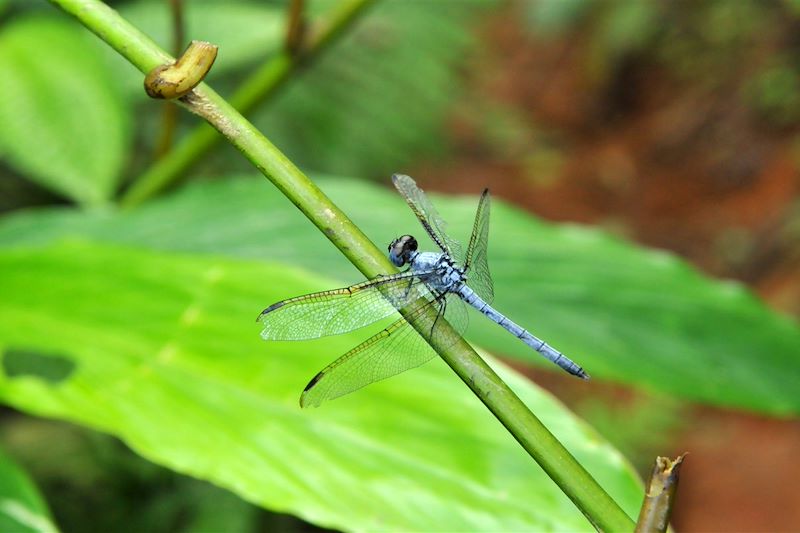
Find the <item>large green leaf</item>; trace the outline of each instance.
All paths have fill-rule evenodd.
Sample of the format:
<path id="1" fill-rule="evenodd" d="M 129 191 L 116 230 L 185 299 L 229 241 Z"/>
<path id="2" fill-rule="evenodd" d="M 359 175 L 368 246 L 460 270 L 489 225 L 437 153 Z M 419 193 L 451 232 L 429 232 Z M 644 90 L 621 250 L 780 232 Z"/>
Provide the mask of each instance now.
<path id="1" fill-rule="evenodd" d="M 300 410 L 297 399 L 304 384 L 320 367 L 365 336 L 365 332 L 311 342 L 261 342 L 254 318 L 264 306 L 286 295 L 330 287 L 331 281 L 278 264 L 213 257 L 171 255 L 95 244 L 68 243 L 44 248 L 3 249 L 0 254 L 0 337 L 5 373 L 0 379 L 2 401 L 33 414 L 66 419 L 117 435 L 145 457 L 185 473 L 210 480 L 270 509 L 291 512 L 318 524 L 350 530 L 591 530 L 588 522 L 440 360 L 314 410 Z M 508 382 L 621 505 L 633 516 L 642 497 L 636 476 L 617 453 L 553 399 L 501 365 L 495 365 Z M 17 360 L 9 373 L 8 357 Z M 46 371 L 48 360 L 57 371 Z"/>
<path id="2" fill-rule="evenodd" d="M 71 23 L 41 16 L 29 16 L 7 24 L 0 35 L 0 152 L 29 178 L 44 186 L 83 204 L 100 204 L 109 198 L 117 183 L 128 143 L 128 116 L 118 89 L 103 62 L 98 60 L 101 44 L 86 31 Z"/>
<path id="3" fill-rule="evenodd" d="M 792 321 L 772 312 L 737 283 L 710 280 L 668 253 L 644 250 L 588 228 L 543 223 L 500 202 L 494 202 L 490 235 L 490 265 L 495 281 L 496 307 L 581 363 L 592 376 L 660 390 L 688 399 L 782 415 L 800 412 L 800 331 Z M 81 235 L 104 241 L 142 245 L 159 249 L 217 253 L 291 263 L 338 278 L 340 285 L 361 280 L 360 274 L 271 186 L 259 180 L 237 180 L 193 186 L 131 213 L 80 213 L 62 210 L 37 211 L 7 219 L 0 227 L 0 245 L 40 244 L 65 235 Z M 422 231 L 403 201 L 389 190 L 346 180 L 319 180 L 322 187 L 381 247 L 401 233 Z M 553 369 L 536 354 L 481 316 L 473 313 L 468 337 L 496 353 L 513 356 Z M 434 198 L 456 237 L 466 239 L 476 204 L 476 198 Z M 294 296 L 287 289 L 279 297 Z"/>
<path id="4" fill-rule="evenodd" d="M 53 523 L 46 505 L 34 484 L 25 471 L 4 453 L 0 451 L 0 531 L 29 532 L 53 532 L 58 531 Z"/>

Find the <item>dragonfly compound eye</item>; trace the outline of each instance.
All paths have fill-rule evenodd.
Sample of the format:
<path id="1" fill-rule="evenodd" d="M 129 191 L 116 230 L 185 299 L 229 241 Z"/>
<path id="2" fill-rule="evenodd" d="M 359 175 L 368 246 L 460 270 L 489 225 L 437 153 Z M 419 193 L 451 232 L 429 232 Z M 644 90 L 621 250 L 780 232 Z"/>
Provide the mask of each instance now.
<path id="1" fill-rule="evenodd" d="M 418 245 L 416 240 L 411 235 L 406 235 L 394 240 L 389 246 L 389 258 L 395 266 L 400 267 L 411 262 L 412 255 L 416 252 Z"/>

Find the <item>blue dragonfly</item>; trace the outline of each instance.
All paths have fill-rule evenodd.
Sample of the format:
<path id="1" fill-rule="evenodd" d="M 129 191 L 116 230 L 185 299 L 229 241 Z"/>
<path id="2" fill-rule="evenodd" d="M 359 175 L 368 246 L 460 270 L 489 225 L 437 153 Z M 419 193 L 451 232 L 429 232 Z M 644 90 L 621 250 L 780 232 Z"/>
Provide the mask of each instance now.
<path id="1" fill-rule="evenodd" d="M 484 190 L 479 202 L 470 240 L 465 255 L 460 245 L 445 232 L 445 224 L 425 194 L 409 176 L 396 174 L 391 179 L 438 248 L 439 252 L 419 252 L 416 238 L 405 234 L 388 244 L 388 256 L 395 266 L 409 268 L 397 274 L 381 276 L 352 286 L 295 297 L 270 305 L 257 317 L 263 328 L 261 335 L 265 340 L 304 340 L 345 333 L 395 315 L 397 319 L 387 327 L 341 356 L 315 375 L 304 389 L 300 401 L 302 407 L 315 406 L 423 364 L 437 355 L 429 343 L 434 339 L 439 346 L 450 346 L 460 338 L 468 322 L 466 305 L 471 306 L 567 372 L 584 379 L 590 379 L 583 369 L 563 354 L 515 323 L 491 306 L 494 294 L 487 259 L 490 200 L 488 189 Z M 451 326 L 446 327 L 442 318 Z"/>

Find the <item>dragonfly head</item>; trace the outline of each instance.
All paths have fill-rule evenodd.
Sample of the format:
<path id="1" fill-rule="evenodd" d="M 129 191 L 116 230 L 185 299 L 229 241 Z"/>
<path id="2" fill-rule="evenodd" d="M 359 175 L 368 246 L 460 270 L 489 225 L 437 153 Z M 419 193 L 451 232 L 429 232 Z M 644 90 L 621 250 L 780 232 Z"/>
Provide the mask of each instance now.
<path id="1" fill-rule="evenodd" d="M 400 267 L 411 263 L 417 252 L 418 244 L 415 238 L 410 235 L 404 235 L 391 242 L 388 248 L 390 261 L 396 266 Z"/>

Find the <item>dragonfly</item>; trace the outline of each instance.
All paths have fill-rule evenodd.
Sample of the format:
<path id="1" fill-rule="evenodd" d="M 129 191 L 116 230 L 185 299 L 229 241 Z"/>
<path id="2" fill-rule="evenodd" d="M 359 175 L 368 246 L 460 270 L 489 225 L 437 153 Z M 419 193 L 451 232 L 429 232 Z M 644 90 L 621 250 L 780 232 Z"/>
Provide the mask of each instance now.
<path id="1" fill-rule="evenodd" d="M 391 180 L 439 250 L 435 252 L 419 252 L 417 240 L 409 234 L 392 240 L 388 247 L 389 260 L 397 267 L 406 269 L 396 274 L 384 275 L 348 287 L 313 293 L 280 301 L 264 309 L 257 319 L 263 327 L 261 335 L 264 340 L 306 340 L 349 332 L 393 316 L 397 318 L 392 323 L 331 363 L 312 378 L 301 394 L 300 407 L 318 406 L 325 401 L 334 399 L 423 364 L 437 356 L 431 344 L 446 348 L 460 339 L 468 323 L 467 306 L 471 306 L 540 354 L 574 376 L 589 380 L 588 374 L 569 358 L 508 318 L 491 306 L 494 294 L 487 258 L 490 205 L 489 190 L 485 189 L 480 198 L 468 246 L 464 254 L 460 244 L 446 233 L 446 225 L 428 198 L 411 177 L 395 173 Z"/>

